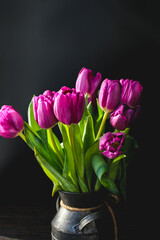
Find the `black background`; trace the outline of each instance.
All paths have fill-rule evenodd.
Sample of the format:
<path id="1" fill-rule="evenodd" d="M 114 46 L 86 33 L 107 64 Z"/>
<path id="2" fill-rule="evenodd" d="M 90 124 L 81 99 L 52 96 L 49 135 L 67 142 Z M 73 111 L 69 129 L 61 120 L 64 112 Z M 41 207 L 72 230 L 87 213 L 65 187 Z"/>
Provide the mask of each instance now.
<path id="1" fill-rule="evenodd" d="M 39 0 L 29 1 L 14 0 L 5 0 L 0 2 L 0 99 L 0 105 L 11 105 L 20 112 L 26 122 L 27 120 L 27 110 L 29 102 L 34 94 L 38 95 L 48 89 L 57 91 L 64 85 L 74 87 L 78 73 L 83 66 L 92 69 L 94 74 L 98 71 L 102 73 L 102 78 L 119 79 L 124 78 L 128 78 L 140 81 L 144 88 L 141 104 L 142 108 L 141 114 L 131 131 L 131 133 L 138 141 L 140 148 L 139 152 L 134 160 L 128 168 L 128 184 L 127 191 L 128 205 L 130 209 L 136 210 L 135 214 L 141 214 L 140 211 L 144 210 L 144 202 L 150 188 L 150 177 L 152 172 L 149 153 L 150 143 L 148 140 L 150 131 L 148 131 L 151 124 L 150 97 L 154 94 L 152 86 L 155 81 L 158 83 L 159 52 L 160 42 L 158 11 L 157 2 L 141 1 L 114 0 L 110 1 L 89 1 L 59 0 L 55 1 L 49 0 Z M 5 139 L 0 137 L 0 204 L 53 204 L 54 201 L 51 196 L 52 184 L 48 178 L 47 178 L 34 158 L 33 153 L 20 138 L 10 139 Z"/>

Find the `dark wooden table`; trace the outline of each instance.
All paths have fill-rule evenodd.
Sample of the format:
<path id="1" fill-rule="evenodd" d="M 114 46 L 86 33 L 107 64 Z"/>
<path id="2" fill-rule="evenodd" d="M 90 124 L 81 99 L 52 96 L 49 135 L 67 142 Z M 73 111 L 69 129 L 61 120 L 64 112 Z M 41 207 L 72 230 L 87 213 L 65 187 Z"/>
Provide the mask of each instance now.
<path id="1" fill-rule="evenodd" d="M 50 231 L 51 233 L 51 222 L 55 213 L 55 209 L 47 206 L 0 206 L 0 240 L 50 240 L 51 238 Z M 132 216 L 128 214 L 128 210 L 124 210 L 122 211 L 118 211 L 117 215 L 118 229 L 119 236 L 118 240 L 126 240 L 137 239 L 135 240 L 142 239 L 137 236 L 137 224 L 133 221 Z"/>
<path id="2" fill-rule="evenodd" d="M 50 234 L 50 224 L 53 217 L 54 213 L 53 209 L 48 209 L 46 205 L 45 207 L 39 206 L 5 206 L 1 206 L 0 209 L 0 240 L 2 239 L 13 240 L 42 240 L 40 239 L 46 240 L 51 239 Z"/>

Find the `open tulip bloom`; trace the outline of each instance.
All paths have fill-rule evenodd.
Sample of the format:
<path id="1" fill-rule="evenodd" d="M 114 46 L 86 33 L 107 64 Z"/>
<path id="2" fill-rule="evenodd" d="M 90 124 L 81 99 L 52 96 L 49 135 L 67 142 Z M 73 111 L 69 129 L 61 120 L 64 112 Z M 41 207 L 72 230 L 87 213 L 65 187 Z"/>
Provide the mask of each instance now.
<path id="1" fill-rule="evenodd" d="M 19 135 L 34 152 L 35 157 L 45 173 L 53 183 L 53 196 L 56 191 L 62 190 L 72 192 L 89 192 L 98 191 L 104 188 L 115 194 L 120 194 L 126 197 L 126 171 L 129 160 L 133 151 L 137 146 L 135 139 L 129 135 L 129 131 L 137 116 L 140 111 L 140 99 L 142 90 L 142 86 L 138 81 L 128 80 L 112 80 L 106 79 L 101 82 L 101 74 L 98 72 L 95 78 L 90 70 L 83 67 L 79 74 L 74 88 L 62 87 L 58 92 L 47 90 L 41 95 L 33 97 L 28 108 L 28 123 L 24 121 L 21 115 L 10 106 L 4 105 L 0 110 L 0 136 L 7 138 L 13 138 Z M 54 127 L 58 125 L 62 138 L 62 143 L 54 133 Z M 88 100 L 93 93 L 97 97 L 96 104 Z M 113 131 L 107 131 L 108 124 L 111 124 Z M 98 97 L 98 89 L 100 90 Z"/>

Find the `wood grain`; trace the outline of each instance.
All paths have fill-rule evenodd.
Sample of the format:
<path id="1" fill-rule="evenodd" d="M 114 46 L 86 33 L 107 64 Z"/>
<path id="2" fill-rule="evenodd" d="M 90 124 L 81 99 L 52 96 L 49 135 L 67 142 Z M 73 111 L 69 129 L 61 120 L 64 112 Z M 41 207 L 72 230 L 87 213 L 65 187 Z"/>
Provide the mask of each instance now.
<path id="1" fill-rule="evenodd" d="M 49 209 L 50 208 L 27 206 L 15 206 L 13 207 L 6 207 L 0 208 L 0 240 L 4 239 L 13 240 L 30 240 L 34 239 L 37 240 L 37 239 L 41 240 L 41 239 L 45 240 L 50 239 L 50 224 L 52 219 L 54 215 L 54 212 Z"/>

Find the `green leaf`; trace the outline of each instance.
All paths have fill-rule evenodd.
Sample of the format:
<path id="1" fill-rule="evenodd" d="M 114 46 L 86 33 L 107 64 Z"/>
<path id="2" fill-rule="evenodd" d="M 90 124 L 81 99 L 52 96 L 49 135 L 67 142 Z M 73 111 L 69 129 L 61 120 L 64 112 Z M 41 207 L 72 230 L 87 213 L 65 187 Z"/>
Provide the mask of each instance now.
<path id="1" fill-rule="evenodd" d="M 114 162 L 113 161 L 110 165 L 108 176 L 108 178 L 114 181 L 116 180 L 117 175 L 120 164 L 120 162 L 118 161 Z"/>
<path id="2" fill-rule="evenodd" d="M 82 137 L 83 135 L 84 130 L 88 115 L 87 102 L 88 102 L 87 93 L 85 96 L 85 107 L 82 119 L 81 120 L 78 124 L 81 132 Z"/>
<path id="3" fill-rule="evenodd" d="M 118 171 L 120 168 L 120 162 L 119 162 L 120 160 L 125 158 L 127 156 L 124 154 L 122 154 L 120 155 L 113 160 L 110 164 L 109 172 L 108 174 L 108 178 L 114 181 L 115 181 L 118 173 Z"/>
<path id="4" fill-rule="evenodd" d="M 59 172 L 55 170 L 55 168 L 48 163 L 38 152 L 39 151 L 35 151 L 36 158 L 40 164 L 42 167 L 43 165 L 43 169 L 45 169 L 45 172 L 47 168 L 47 175 L 48 173 L 50 177 L 52 175 L 54 176 L 54 180 L 55 178 L 64 191 L 74 192 L 78 192 L 78 190 L 72 183 L 62 176 Z"/>
<path id="5" fill-rule="evenodd" d="M 100 153 L 99 148 L 99 141 L 96 141 L 87 151 L 85 155 L 85 161 L 86 175 L 88 186 L 90 191 L 91 191 L 92 185 L 92 176 L 93 172 L 92 165 L 92 158 L 94 154 L 96 154 Z"/>
<path id="6" fill-rule="evenodd" d="M 95 173 L 99 180 L 102 185 L 110 191 L 116 194 L 118 193 L 118 189 L 117 189 L 116 185 L 112 179 L 108 179 L 107 177 L 108 173 L 109 170 L 108 165 L 104 159 L 103 159 L 102 155 L 94 155 L 92 158 L 92 166 L 95 172 Z"/>
<path id="7" fill-rule="evenodd" d="M 97 106 L 95 105 L 94 107 L 92 102 L 90 102 L 87 106 L 87 109 L 89 113 L 89 116 L 91 116 L 93 120 L 93 126 L 95 124 L 97 117 Z"/>
<path id="8" fill-rule="evenodd" d="M 95 135 L 97 135 L 101 122 L 104 114 L 104 112 L 100 106 L 99 105 L 98 98 L 97 101 L 97 107 L 98 111 L 97 116 L 95 123 Z"/>
<path id="9" fill-rule="evenodd" d="M 82 192 L 88 192 L 87 186 L 86 186 L 84 178 L 84 154 L 82 138 L 80 128 L 78 124 L 71 124 L 69 127 L 69 132 L 71 145 L 75 162 L 76 169 L 78 178 L 80 180 L 79 183 L 79 184 L 81 188 Z"/>
<path id="10" fill-rule="evenodd" d="M 127 157 L 131 155 L 131 157 L 134 153 L 136 149 L 137 151 L 138 147 L 139 149 L 137 141 L 132 137 L 128 134 L 127 134 L 125 138 L 125 143 L 122 148 L 123 153 L 127 155 Z"/>
<path id="11" fill-rule="evenodd" d="M 25 122 L 24 123 L 24 134 L 26 138 L 27 143 L 32 150 L 34 151 L 34 148 L 36 148 L 40 155 L 50 163 L 57 171 L 61 172 L 62 170 L 62 166 L 59 160 L 59 159 L 55 153 L 49 146 L 47 147 L 40 138 L 37 133 L 35 133 L 33 129 Z"/>
<path id="12" fill-rule="evenodd" d="M 125 162 L 126 155 L 124 154 L 122 154 L 120 155 L 113 160 L 110 166 L 108 177 L 108 179 L 109 179 L 115 182 L 116 178 L 120 179 L 120 186 L 121 192 L 125 200 L 126 196 L 126 160 Z M 125 166 L 123 166 L 123 163 L 125 163 Z"/>
<path id="13" fill-rule="evenodd" d="M 94 191 L 99 191 L 99 189 L 100 189 L 102 185 L 98 178 L 97 179 L 94 187 Z"/>
<path id="14" fill-rule="evenodd" d="M 63 129 L 65 129 L 66 135 L 70 144 L 69 130 L 67 125 L 60 122 L 58 123 L 58 126 L 62 135 L 62 131 L 63 131 Z M 62 129 L 62 128 L 64 128 Z M 63 136 L 62 136 L 63 137 Z"/>
<path id="15" fill-rule="evenodd" d="M 126 157 L 126 155 L 124 154 L 122 154 L 120 155 L 114 159 L 112 163 L 114 163 Z"/>
<path id="16" fill-rule="evenodd" d="M 80 171 L 78 172 L 80 172 L 80 176 L 84 176 L 84 158 L 83 145 L 82 138 L 79 126 L 76 124 L 71 124 L 69 127 L 70 140 L 71 144 L 73 150 L 75 150 L 76 157 L 75 162 L 76 160 L 76 164 Z"/>
<path id="17" fill-rule="evenodd" d="M 95 155 L 97 154 L 93 155 L 92 160 L 92 166 L 99 180 L 101 180 L 102 176 L 105 174 L 107 174 L 109 169 L 107 164 L 105 160 L 103 159 L 102 155 Z"/>
<path id="18" fill-rule="evenodd" d="M 37 133 L 40 138 L 45 145 L 48 146 L 47 135 L 47 130 L 45 129 L 41 129 L 37 131 Z"/>
<path id="19" fill-rule="evenodd" d="M 28 107 L 28 122 L 31 127 L 36 131 L 37 131 L 41 128 L 40 127 L 37 123 L 34 117 L 33 106 L 33 97 Z"/>
<path id="20" fill-rule="evenodd" d="M 95 141 L 95 137 L 94 130 L 93 120 L 91 116 L 89 116 L 88 115 L 87 120 L 85 124 L 83 135 L 83 139 L 84 153 L 86 153 L 86 152 L 91 146 Z"/>
<path id="21" fill-rule="evenodd" d="M 52 194 L 52 198 L 54 196 L 57 191 L 62 190 L 61 186 L 59 184 L 58 187 L 55 183 L 53 186 Z"/>
<path id="22" fill-rule="evenodd" d="M 63 147 L 62 147 L 61 143 L 60 143 L 58 138 L 56 136 L 52 130 L 52 135 L 57 147 L 59 152 L 60 152 L 61 156 L 64 157 Z M 52 143 L 52 141 L 50 136 L 49 131 L 46 131 L 47 137 L 47 141 L 48 143 L 54 151 L 55 151 L 54 147 Z"/>
<path id="23" fill-rule="evenodd" d="M 74 184 L 78 186 L 76 171 L 76 168 L 74 159 L 73 154 L 70 143 L 68 132 L 68 128 L 63 124 L 59 122 L 59 127 L 62 135 L 63 141 L 64 150 L 65 156 L 64 167 L 63 172 L 63 176 L 68 179 L 72 179 L 71 180 Z"/>
<path id="24" fill-rule="evenodd" d="M 106 178 L 108 177 L 102 176 L 101 180 L 101 184 L 107 189 L 113 193 L 117 195 L 119 193 L 116 185 L 114 181 L 110 179 Z"/>
<path id="25" fill-rule="evenodd" d="M 87 109 L 92 117 L 94 117 L 95 113 L 94 112 L 93 106 L 91 101 L 87 106 Z"/>
<path id="26" fill-rule="evenodd" d="M 127 167 L 131 160 L 135 158 L 137 152 L 138 146 L 137 141 L 132 137 L 128 134 L 125 137 L 125 143 L 122 148 L 123 153 L 126 154 L 126 158 L 122 159 L 122 161 L 120 163 L 118 174 L 118 180 L 120 188 L 120 190 L 124 199 L 126 200 L 126 194 L 127 176 L 126 171 L 127 173 Z"/>
<path id="27" fill-rule="evenodd" d="M 43 162 L 43 158 L 42 157 L 38 152 L 35 147 L 34 149 L 34 153 L 37 160 L 40 165 L 47 176 L 52 182 L 58 186 L 59 184 L 57 180 L 53 174 L 51 174 L 51 172 L 44 166 L 42 162 Z"/>
<path id="28" fill-rule="evenodd" d="M 126 179 L 127 175 L 126 177 L 127 162 L 125 158 L 120 162 L 120 163 L 118 175 L 119 184 L 120 188 L 120 190 L 124 199 L 125 201 L 126 199 L 126 184 L 127 186 L 126 181 Z"/>

